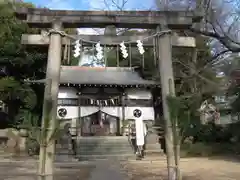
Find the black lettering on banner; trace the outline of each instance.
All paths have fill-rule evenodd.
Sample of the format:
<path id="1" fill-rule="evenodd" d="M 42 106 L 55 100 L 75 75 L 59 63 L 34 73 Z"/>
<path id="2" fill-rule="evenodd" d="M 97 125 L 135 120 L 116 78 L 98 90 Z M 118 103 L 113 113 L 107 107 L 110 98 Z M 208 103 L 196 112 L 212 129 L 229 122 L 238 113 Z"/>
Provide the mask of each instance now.
<path id="1" fill-rule="evenodd" d="M 113 107 L 116 106 L 122 106 L 122 103 L 120 99 L 116 99 L 98 100 L 85 98 L 81 98 L 80 101 L 76 98 L 62 98 L 58 99 L 58 105 L 65 106 L 103 106 Z M 125 99 L 125 103 L 124 101 L 125 106 L 130 107 L 151 107 L 153 106 L 153 102 L 152 99 Z"/>
<path id="2" fill-rule="evenodd" d="M 78 106 L 78 99 L 74 98 L 75 99 L 71 98 L 65 99 L 66 98 L 62 99 L 60 99 L 62 98 L 58 99 L 58 105 L 65 106 Z"/>

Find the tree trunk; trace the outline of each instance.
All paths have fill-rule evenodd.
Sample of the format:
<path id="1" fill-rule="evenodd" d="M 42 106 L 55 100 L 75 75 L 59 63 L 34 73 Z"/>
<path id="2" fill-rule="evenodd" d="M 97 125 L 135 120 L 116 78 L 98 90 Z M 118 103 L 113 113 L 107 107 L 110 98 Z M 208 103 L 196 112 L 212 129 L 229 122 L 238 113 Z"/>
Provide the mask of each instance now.
<path id="1" fill-rule="evenodd" d="M 196 68 L 197 58 L 198 53 L 197 48 L 194 48 L 193 50 L 193 54 L 192 58 L 190 73 L 191 76 L 195 76 L 194 75 L 197 70 Z M 191 89 L 191 93 L 194 93 L 192 94 L 196 93 L 197 89 L 197 82 L 196 77 L 192 77 L 193 79 L 193 81 L 190 86 L 192 87 L 190 87 Z"/>

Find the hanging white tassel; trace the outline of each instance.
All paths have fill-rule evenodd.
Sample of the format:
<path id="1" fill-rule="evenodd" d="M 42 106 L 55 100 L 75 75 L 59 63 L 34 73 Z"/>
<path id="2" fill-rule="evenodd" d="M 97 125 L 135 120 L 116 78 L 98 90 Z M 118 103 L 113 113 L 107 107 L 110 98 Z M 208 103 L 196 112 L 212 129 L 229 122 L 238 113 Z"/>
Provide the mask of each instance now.
<path id="1" fill-rule="evenodd" d="M 137 46 L 140 54 L 144 54 L 145 51 L 143 47 L 143 43 L 139 40 L 137 40 Z"/>
<path id="2" fill-rule="evenodd" d="M 128 56 L 127 50 L 125 45 L 124 42 L 124 41 L 120 44 L 121 48 L 120 48 L 123 55 L 123 57 L 125 60 Z"/>
<path id="3" fill-rule="evenodd" d="M 95 103 L 94 102 L 91 98 L 90 100 L 90 103 L 91 105 Z"/>
<path id="4" fill-rule="evenodd" d="M 113 104 L 114 106 L 114 99 L 111 99 L 111 101 Z"/>
<path id="5" fill-rule="evenodd" d="M 74 57 L 78 57 L 80 54 L 81 49 L 81 45 L 78 39 L 75 43 L 74 50 Z"/>
<path id="6" fill-rule="evenodd" d="M 98 60 L 101 60 L 103 57 L 103 49 L 100 44 L 101 43 L 97 43 L 95 47 L 96 47 L 97 55 L 96 55 Z"/>

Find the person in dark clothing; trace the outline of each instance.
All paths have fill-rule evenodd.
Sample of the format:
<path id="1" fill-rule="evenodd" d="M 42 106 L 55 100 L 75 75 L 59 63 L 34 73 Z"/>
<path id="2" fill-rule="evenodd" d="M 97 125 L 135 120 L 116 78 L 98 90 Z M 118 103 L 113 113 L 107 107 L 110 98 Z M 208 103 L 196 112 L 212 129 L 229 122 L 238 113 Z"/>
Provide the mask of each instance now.
<path id="1" fill-rule="evenodd" d="M 129 133 L 129 136 L 130 142 L 133 148 L 134 152 L 134 154 L 136 154 L 138 149 L 137 147 L 136 138 L 136 132 L 135 123 L 133 122 L 134 123 L 130 123 L 129 126 L 129 131 L 128 129 Z"/>
<path id="2" fill-rule="evenodd" d="M 77 149 L 76 145 L 77 147 L 76 143 L 76 139 L 74 139 L 71 133 L 71 129 L 70 126 L 67 130 L 66 134 L 67 136 L 68 142 L 69 152 L 75 156 L 76 154 L 76 150 Z"/>
<path id="3" fill-rule="evenodd" d="M 159 138 L 159 141 L 161 148 L 162 149 L 164 154 L 166 154 L 166 146 L 165 137 L 161 138 Z"/>

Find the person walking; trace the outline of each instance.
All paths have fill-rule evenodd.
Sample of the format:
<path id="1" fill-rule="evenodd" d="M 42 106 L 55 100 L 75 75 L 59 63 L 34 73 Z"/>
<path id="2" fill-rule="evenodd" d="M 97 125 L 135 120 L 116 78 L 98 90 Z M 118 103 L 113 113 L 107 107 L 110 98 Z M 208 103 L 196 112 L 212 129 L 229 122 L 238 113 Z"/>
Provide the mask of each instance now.
<path id="1" fill-rule="evenodd" d="M 142 159 L 145 155 L 146 146 L 147 140 L 147 134 L 148 130 L 147 125 L 144 121 L 143 124 L 144 122 L 143 127 L 144 141 L 144 143 L 141 154 L 142 154 Z"/>
<path id="2" fill-rule="evenodd" d="M 141 130 L 141 132 L 144 138 L 141 144 L 142 145 L 138 144 L 137 139 L 138 134 L 137 136 L 136 123 L 136 121 L 133 121 L 133 122 L 129 124 L 129 136 L 130 142 L 133 148 L 137 160 L 142 160 L 140 159 L 144 158 L 145 154 L 146 144 L 147 128 L 146 124 L 143 122 Z"/>
<path id="3" fill-rule="evenodd" d="M 136 130 L 135 123 L 134 121 L 130 123 L 129 122 L 128 130 L 128 134 L 131 146 L 132 146 L 134 153 L 135 154 L 137 153 L 137 149 L 136 136 Z"/>

